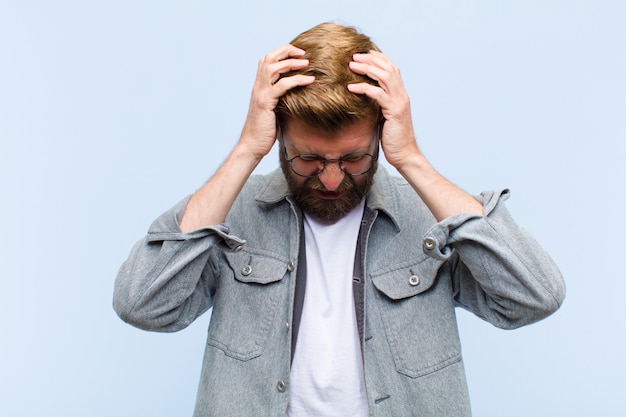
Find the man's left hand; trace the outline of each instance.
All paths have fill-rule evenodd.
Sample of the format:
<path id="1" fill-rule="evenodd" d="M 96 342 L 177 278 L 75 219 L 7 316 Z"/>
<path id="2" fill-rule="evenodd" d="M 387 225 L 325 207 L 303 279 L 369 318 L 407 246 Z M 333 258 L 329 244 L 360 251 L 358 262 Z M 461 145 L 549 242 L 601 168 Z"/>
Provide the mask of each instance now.
<path id="1" fill-rule="evenodd" d="M 366 83 L 349 84 L 348 89 L 353 93 L 366 95 L 374 100 L 380 105 L 384 122 L 381 139 L 382 147 L 387 161 L 399 170 L 413 157 L 420 154 L 415 138 L 413 129 L 409 97 L 404 87 L 400 71 L 388 57 L 379 51 L 371 51 L 367 53 L 356 53 L 349 65 L 351 70 L 358 74 L 364 75 L 378 82 L 379 86 Z"/>

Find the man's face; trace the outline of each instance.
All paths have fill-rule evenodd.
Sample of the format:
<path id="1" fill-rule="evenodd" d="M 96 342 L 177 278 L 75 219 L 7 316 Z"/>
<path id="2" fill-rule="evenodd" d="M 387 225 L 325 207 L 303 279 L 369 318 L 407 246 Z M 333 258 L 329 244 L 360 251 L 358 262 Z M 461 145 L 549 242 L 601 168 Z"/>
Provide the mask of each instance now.
<path id="1" fill-rule="evenodd" d="M 359 162 L 352 162 L 352 157 L 366 154 L 378 156 L 378 144 L 376 132 L 377 127 L 374 121 L 368 120 L 359 121 L 331 135 L 319 129 L 311 127 L 296 119 L 291 119 L 283 125 L 282 138 L 284 147 L 280 152 L 281 167 L 285 176 L 291 193 L 295 201 L 304 212 L 318 219 L 333 222 L 341 218 L 357 206 L 370 190 L 378 162 L 366 156 Z M 296 169 L 306 155 L 308 159 L 313 155 L 328 159 L 344 157 L 344 168 L 348 171 L 355 169 L 352 173 L 371 168 L 365 174 L 352 176 L 342 170 L 338 161 L 328 161 L 322 171 L 317 175 L 307 178 L 296 174 L 292 169 L 292 163 Z M 297 158 L 290 164 L 286 158 L 291 159 L 299 155 L 304 156 Z M 324 164 L 318 162 L 306 162 L 307 165 Z M 299 173 L 311 174 L 311 171 Z"/>

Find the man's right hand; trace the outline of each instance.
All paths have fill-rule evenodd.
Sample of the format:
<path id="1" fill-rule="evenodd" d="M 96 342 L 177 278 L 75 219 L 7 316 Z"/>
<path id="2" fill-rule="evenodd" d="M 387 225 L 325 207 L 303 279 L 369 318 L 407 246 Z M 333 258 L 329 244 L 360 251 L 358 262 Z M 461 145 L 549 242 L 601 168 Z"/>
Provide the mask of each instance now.
<path id="1" fill-rule="evenodd" d="M 309 63 L 307 59 L 300 59 L 306 52 L 292 45 L 286 45 L 269 53 L 259 61 L 255 84 L 253 86 L 248 114 L 243 128 L 239 145 L 244 147 L 260 161 L 271 149 L 277 137 L 276 125 L 276 117 L 274 111 L 280 97 L 293 87 L 310 85 L 316 77 L 297 74 L 292 76 L 281 78 L 281 74 L 306 67 Z"/>
<path id="2" fill-rule="evenodd" d="M 255 83 L 253 87 L 248 114 L 238 143 L 217 171 L 190 199 L 180 223 L 181 232 L 189 232 L 199 228 L 218 224 L 223 222 L 242 188 L 262 158 L 270 152 L 277 137 L 277 124 L 274 110 L 280 97 L 292 88 L 311 84 L 316 77 L 299 74 L 283 78 L 281 75 L 308 66 L 308 60 L 300 58 L 304 55 L 304 51 L 291 45 L 286 45 L 271 52 L 260 60 Z"/>

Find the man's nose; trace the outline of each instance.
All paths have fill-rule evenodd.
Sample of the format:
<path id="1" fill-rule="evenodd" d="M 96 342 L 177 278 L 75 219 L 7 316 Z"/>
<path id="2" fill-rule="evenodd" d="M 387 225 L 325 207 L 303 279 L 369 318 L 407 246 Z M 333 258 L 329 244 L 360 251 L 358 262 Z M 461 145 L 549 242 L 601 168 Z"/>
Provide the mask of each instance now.
<path id="1" fill-rule="evenodd" d="M 339 186 L 343 180 L 345 175 L 344 171 L 340 168 L 339 163 L 327 163 L 325 168 L 318 176 L 320 180 L 327 190 L 331 191 L 335 191 Z"/>

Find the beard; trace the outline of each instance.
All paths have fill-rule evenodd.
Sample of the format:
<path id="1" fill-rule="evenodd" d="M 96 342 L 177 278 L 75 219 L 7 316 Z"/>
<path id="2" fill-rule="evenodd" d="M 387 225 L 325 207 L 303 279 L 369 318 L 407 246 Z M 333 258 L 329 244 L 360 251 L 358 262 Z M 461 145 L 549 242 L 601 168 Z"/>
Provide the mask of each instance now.
<path id="1" fill-rule="evenodd" d="M 324 199 L 317 196 L 314 191 L 328 191 L 321 181 L 318 176 L 307 178 L 303 183 L 300 177 L 293 173 L 288 163 L 287 163 L 281 155 L 280 162 L 281 168 L 285 177 L 293 199 L 298 206 L 306 213 L 320 220 L 330 222 L 334 222 L 343 217 L 356 207 L 369 192 L 373 184 L 374 176 L 377 169 L 377 161 L 375 161 L 370 171 L 358 177 L 358 181 L 352 176 L 348 174 L 344 174 L 343 180 L 335 192 L 340 193 L 345 193 L 342 197 L 335 199 Z"/>

